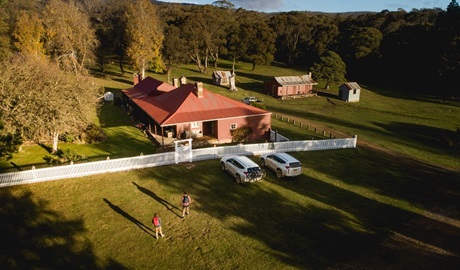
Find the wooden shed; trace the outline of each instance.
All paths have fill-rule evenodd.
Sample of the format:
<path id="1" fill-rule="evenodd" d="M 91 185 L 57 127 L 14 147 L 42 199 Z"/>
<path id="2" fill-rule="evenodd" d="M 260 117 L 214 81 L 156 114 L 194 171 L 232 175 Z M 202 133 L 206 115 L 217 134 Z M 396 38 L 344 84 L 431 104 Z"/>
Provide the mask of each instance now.
<path id="1" fill-rule="evenodd" d="M 360 98 L 361 87 L 355 82 L 346 82 L 339 87 L 339 98 L 347 102 L 358 102 Z"/>
<path id="2" fill-rule="evenodd" d="M 307 75 L 297 76 L 290 76 L 274 77 L 269 81 L 265 83 L 265 90 L 267 94 L 281 99 L 290 98 L 304 97 L 311 96 L 315 96 L 316 94 L 313 90 L 313 85 L 318 85 L 311 77 L 311 73 Z"/>
<path id="3" fill-rule="evenodd" d="M 214 83 L 212 84 L 225 86 L 230 85 L 230 80 L 232 75 L 230 71 L 214 71 L 212 75 L 212 82 Z"/>

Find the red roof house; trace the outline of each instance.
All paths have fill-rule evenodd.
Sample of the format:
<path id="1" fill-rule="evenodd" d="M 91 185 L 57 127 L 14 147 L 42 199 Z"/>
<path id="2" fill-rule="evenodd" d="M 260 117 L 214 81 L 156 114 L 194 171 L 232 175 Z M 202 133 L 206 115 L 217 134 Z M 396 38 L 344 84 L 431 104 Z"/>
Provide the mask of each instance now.
<path id="1" fill-rule="evenodd" d="M 253 130 L 248 140 L 252 141 L 263 139 L 271 127 L 271 113 L 266 111 L 214 93 L 203 88 L 203 83 L 186 84 L 172 90 L 167 84 L 161 84 L 154 79 L 148 77 L 129 89 L 123 90 L 124 100 L 137 119 L 142 122 L 151 133 L 163 136 L 181 138 L 189 138 L 207 136 L 215 138 L 221 143 L 232 141 L 231 130 L 241 127 L 249 127 Z"/>

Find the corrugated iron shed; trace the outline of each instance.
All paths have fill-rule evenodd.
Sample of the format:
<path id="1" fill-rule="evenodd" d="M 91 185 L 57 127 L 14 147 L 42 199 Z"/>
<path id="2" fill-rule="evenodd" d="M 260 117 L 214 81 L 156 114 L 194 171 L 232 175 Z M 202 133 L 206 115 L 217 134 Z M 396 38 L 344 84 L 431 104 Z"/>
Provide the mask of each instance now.
<path id="1" fill-rule="evenodd" d="M 303 75 L 301 76 L 287 76 L 275 77 L 275 79 L 279 84 L 284 86 L 301 85 L 306 85 L 304 84 L 312 85 L 316 85 L 317 83 L 308 75 Z"/>

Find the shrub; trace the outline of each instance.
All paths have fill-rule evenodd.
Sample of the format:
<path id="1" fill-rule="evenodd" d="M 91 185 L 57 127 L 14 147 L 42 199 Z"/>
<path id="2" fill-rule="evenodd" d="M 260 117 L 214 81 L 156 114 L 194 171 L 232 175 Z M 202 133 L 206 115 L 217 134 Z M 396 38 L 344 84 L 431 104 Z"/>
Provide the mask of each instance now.
<path id="1" fill-rule="evenodd" d="M 88 143 L 93 143 L 102 142 L 106 140 L 107 139 L 107 135 L 103 132 L 102 128 L 99 127 L 92 123 L 91 123 L 82 135 L 82 140 L 87 142 Z"/>
<path id="2" fill-rule="evenodd" d="M 249 136 L 252 132 L 252 128 L 248 127 L 241 127 L 233 130 L 231 130 L 232 140 L 234 142 L 244 142 L 248 141 Z"/>
<path id="3" fill-rule="evenodd" d="M 77 162 L 86 159 L 86 157 L 80 155 L 73 151 L 69 149 L 64 150 L 66 151 L 58 150 L 55 154 L 47 155 L 43 158 L 49 166 L 50 165 L 58 165 L 73 162 Z"/>
<path id="4" fill-rule="evenodd" d="M 255 107 L 258 108 L 265 110 L 266 110 L 266 108 L 265 104 L 264 104 L 260 102 L 250 102 L 250 105 Z"/>
<path id="5" fill-rule="evenodd" d="M 73 143 L 76 139 L 75 135 L 71 133 L 67 132 L 63 134 L 62 133 L 59 137 L 59 140 L 65 142 L 69 143 Z"/>

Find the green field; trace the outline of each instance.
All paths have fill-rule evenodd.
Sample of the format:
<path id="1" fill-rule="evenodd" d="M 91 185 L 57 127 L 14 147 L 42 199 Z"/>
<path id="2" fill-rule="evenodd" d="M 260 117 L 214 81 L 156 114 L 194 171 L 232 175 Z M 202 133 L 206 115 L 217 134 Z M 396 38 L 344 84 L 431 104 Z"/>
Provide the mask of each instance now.
<path id="1" fill-rule="evenodd" d="M 173 77 L 186 76 L 190 82 L 203 81 L 210 90 L 238 100 L 247 95 L 261 97 L 268 110 L 333 133 L 339 136 L 358 136 L 358 147 L 354 149 L 291 153 L 303 163 L 303 174 L 295 178 L 278 180 L 273 172 L 268 172 L 264 182 L 238 185 L 226 172 L 220 171 L 219 160 L 184 164 L 5 188 L 0 189 L 1 250 L 0 263 L 2 269 L 326 269 L 458 269 L 460 265 L 460 224 L 459 199 L 460 159 L 457 130 L 460 125 L 460 110 L 458 104 L 439 102 L 428 97 L 409 98 L 364 86 L 360 103 L 348 104 L 333 98 L 337 91 L 332 88 L 318 97 L 280 101 L 261 94 L 263 82 L 272 76 L 302 74 L 306 72 L 273 66 L 258 66 L 254 72 L 250 70 L 250 64 L 237 65 L 238 92 L 228 92 L 225 88 L 211 85 L 211 71 L 206 75 L 196 72 L 192 65 L 175 70 Z M 92 159 L 103 158 L 108 154 L 113 158 L 157 151 L 131 123 L 116 106 L 105 104 L 98 121 L 110 137 L 107 142 L 93 145 L 68 145 Z M 273 128 L 293 139 L 308 139 L 315 135 L 304 127 L 273 119 Z M 132 74 L 119 75 L 115 69 L 99 80 L 107 89 L 116 93 L 120 88 L 129 87 Z M 35 164 L 47 152 L 29 145 L 12 161 L 16 164 Z M 191 215 L 184 220 L 180 218 L 179 201 L 184 189 L 192 196 Z M 151 219 L 156 211 L 162 216 L 165 238 L 155 239 Z M 154 75 L 157 79 L 166 80 L 165 76 Z"/>

